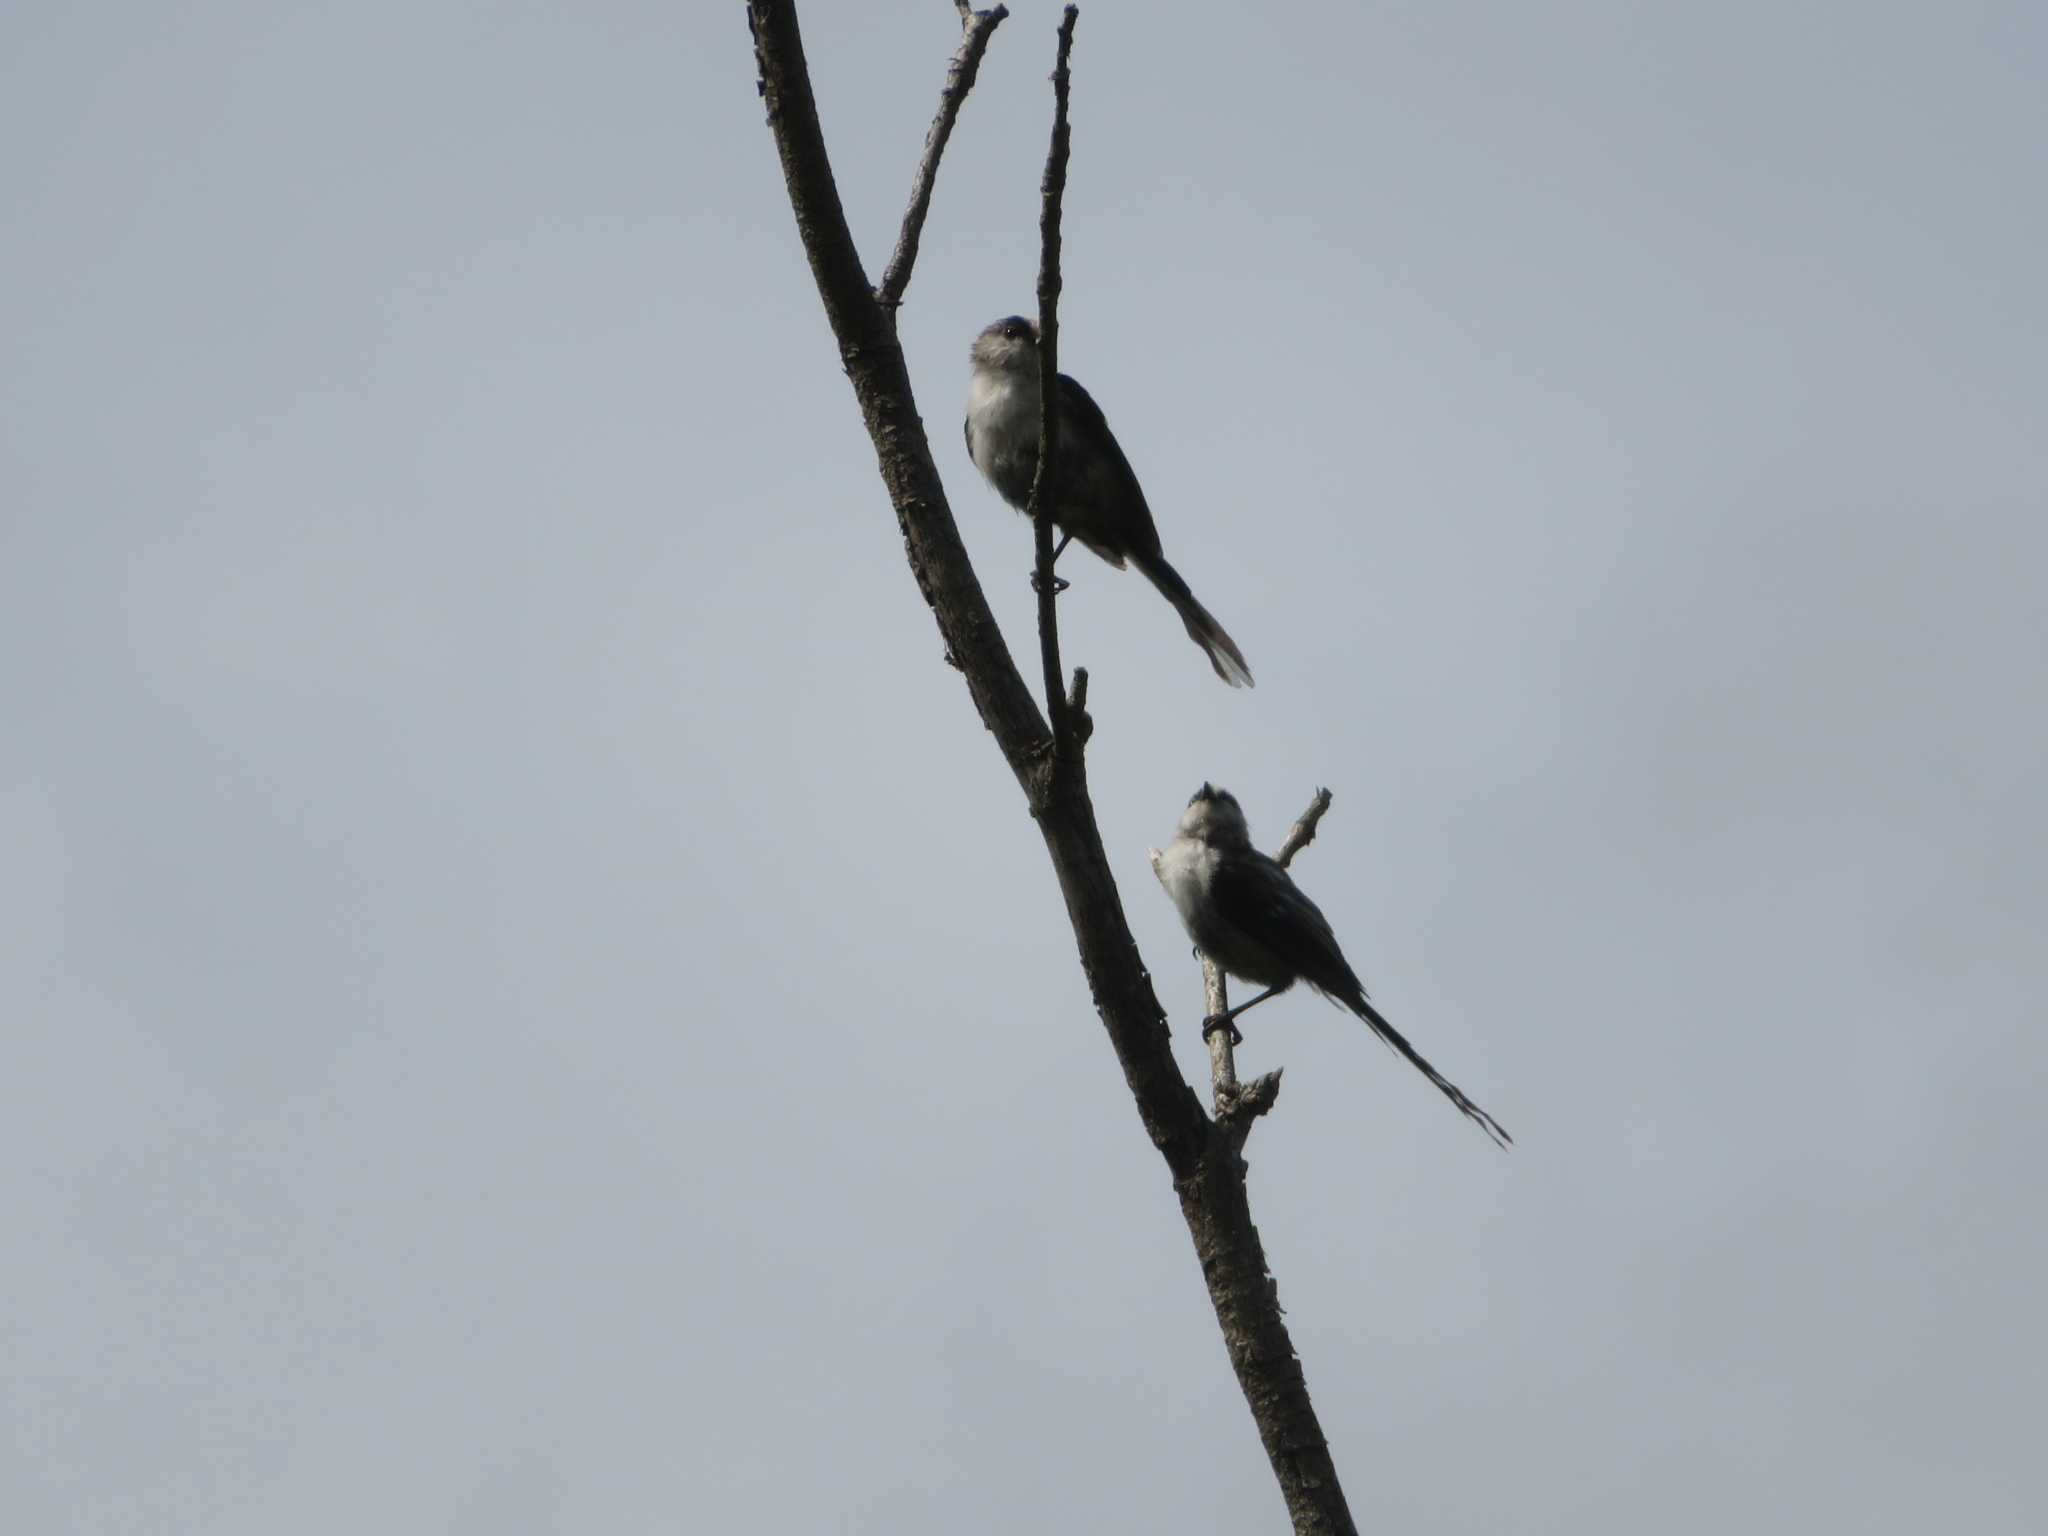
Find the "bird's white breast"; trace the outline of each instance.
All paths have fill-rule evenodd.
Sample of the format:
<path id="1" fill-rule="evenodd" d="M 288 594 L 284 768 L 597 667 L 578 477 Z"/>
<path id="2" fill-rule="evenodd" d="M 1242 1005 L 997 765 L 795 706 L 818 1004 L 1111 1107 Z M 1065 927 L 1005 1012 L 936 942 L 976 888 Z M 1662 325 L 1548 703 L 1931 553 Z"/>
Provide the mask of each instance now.
<path id="1" fill-rule="evenodd" d="M 1191 932 L 1203 894 L 1214 875 L 1215 853 L 1207 844 L 1178 836 L 1159 856 L 1155 863 L 1155 871 L 1162 885 Z"/>
<path id="2" fill-rule="evenodd" d="M 991 474 L 995 461 L 1023 454 L 1036 461 L 1039 430 L 1039 403 L 1036 380 L 1005 372 L 978 369 L 971 374 L 967 405 L 972 458 L 985 475 Z"/>

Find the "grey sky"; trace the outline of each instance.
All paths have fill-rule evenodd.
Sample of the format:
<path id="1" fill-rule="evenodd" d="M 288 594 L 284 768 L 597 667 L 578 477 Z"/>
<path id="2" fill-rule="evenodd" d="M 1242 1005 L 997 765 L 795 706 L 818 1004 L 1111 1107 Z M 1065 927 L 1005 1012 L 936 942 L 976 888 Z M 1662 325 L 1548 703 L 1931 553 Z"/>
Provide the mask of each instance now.
<path id="1" fill-rule="evenodd" d="M 0 1526 L 15 1532 L 1272 1530 L 1285 1524 L 1166 1186 L 1090 1008 L 1042 847 L 919 602 L 785 207 L 738 5 L 15 5 L 0 16 L 0 689 L 1 976 Z M 1519 1138 L 1504 1158 L 1344 1012 L 1304 995 L 1250 1016 L 1244 1065 L 1289 1074 L 1251 1149 L 1254 1206 L 1356 1515 L 1376 1531 L 2033 1530 L 2041 1511 L 2043 1050 L 2048 487 L 2048 12 L 2031 5 L 1738 4 L 1084 9 L 1077 46 L 1062 359 L 1100 399 L 1147 487 L 1173 560 L 1246 649 L 1259 689 L 1225 691 L 1142 581 L 1074 554 L 1063 633 L 1094 679 L 1093 783 L 1107 841 L 1192 1078 L 1200 977 L 1143 857 L 1205 777 L 1235 790 L 1268 846 L 1323 782 L 1336 807 L 1298 869 L 1389 1016 Z M 1027 527 L 971 474 L 956 427 L 973 331 L 1030 301 L 1055 6 L 1023 3 L 999 33 L 944 170 L 901 330 L 956 512 L 1014 646 L 1030 645 Z M 845 202 L 878 271 L 954 36 L 947 5 L 809 6 L 806 34 Z"/>

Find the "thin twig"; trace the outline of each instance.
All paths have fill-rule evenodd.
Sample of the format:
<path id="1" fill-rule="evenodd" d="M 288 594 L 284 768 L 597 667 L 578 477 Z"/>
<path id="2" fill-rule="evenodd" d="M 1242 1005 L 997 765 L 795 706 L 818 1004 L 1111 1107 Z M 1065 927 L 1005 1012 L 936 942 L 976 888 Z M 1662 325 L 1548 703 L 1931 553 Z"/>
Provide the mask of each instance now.
<path id="1" fill-rule="evenodd" d="M 1062 14 L 1053 77 L 1055 112 L 1049 151 L 1042 182 L 1041 259 L 1037 288 L 1041 409 L 1039 454 L 1027 508 L 1033 522 L 1040 644 L 1047 712 L 1054 736 L 1054 776 L 1072 746 L 1073 737 L 1060 685 L 1062 673 L 1058 643 L 1052 526 L 1059 507 L 1054 496 L 1054 465 L 1058 447 L 1057 373 L 1057 310 L 1060 288 L 1061 214 L 1070 143 L 1068 112 L 1070 75 L 1069 58 L 1079 9 L 1069 4 Z"/>
<path id="2" fill-rule="evenodd" d="M 1283 868 L 1289 866 L 1294 856 L 1313 841 L 1320 821 L 1332 803 L 1332 792 L 1326 788 L 1318 788 L 1310 805 L 1296 821 L 1275 857 L 1275 861 Z"/>
<path id="3" fill-rule="evenodd" d="M 1205 1041 L 1210 1057 L 1212 1084 L 1212 1102 L 1219 1117 L 1240 1089 L 1235 1067 L 1233 1033 L 1230 1027 L 1206 1030 Z M 1204 982 L 1205 1020 L 1217 1017 L 1228 1011 L 1227 979 L 1221 967 L 1205 953 L 1201 957 Z"/>
<path id="4" fill-rule="evenodd" d="M 877 303 L 892 311 L 901 304 L 919 248 L 940 161 L 962 104 L 976 81 L 980 63 L 997 27 L 1009 14 L 1001 3 L 986 11 L 974 11 L 962 0 L 955 0 L 963 23 L 963 36 L 949 64 L 937 114 L 927 134 L 924 150 L 914 177 L 912 193 L 895 248 L 876 291 Z"/>
<path id="5" fill-rule="evenodd" d="M 1212 1109 L 1215 1122 L 1225 1131 L 1232 1151 L 1240 1156 L 1254 1122 L 1275 1107 L 1282 1074 L 1278 1068 L 1247 1083 L 1240 1083 L 1235 1071 L 1233 1031 L 1229 1027 L 1207 1031 L 1204 1041 L 1210 1056 L 1212 1079 Z M 1227 979 L 1221 969 L 1206 954 L 1202 956 L 1205 997 L 1205 1019 L 1228 1011 Z"/>

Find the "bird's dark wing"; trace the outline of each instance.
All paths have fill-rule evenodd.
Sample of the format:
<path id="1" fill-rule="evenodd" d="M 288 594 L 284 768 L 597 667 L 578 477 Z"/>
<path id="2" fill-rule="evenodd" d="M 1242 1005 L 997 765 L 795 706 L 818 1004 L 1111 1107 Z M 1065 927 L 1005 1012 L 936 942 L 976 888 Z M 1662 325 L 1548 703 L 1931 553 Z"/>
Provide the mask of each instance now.
<path id="1" fill-rule="evenodd" d="M 1115 441 L 1102 410 L 1079 382 L 1070 375 L 1063 373 L 1058 376 L 1057 398 L 1065 413 L 1063 424 L 1070 422 L 1094 438 L 1106 439 L 1113 447 Z"/>
<path id="2" fill-rule="evenodd" d="M 1158 534 L 1141 486 L 1102 411 L 1085 389 L 1069 375 L 1059 374 L 1057 384 L 1062 439 L 1060 458 L 1062 470 L 1057 494 L 1074 516 L 1065 526 L 1100 552 L 1113 552 L 1117 557 L 1157 555 L 1160 546 Z"/>
<path id="3" fill-rule="evenodd" d="M 1328 920 L 1273 859 L 1252 849 L 1223 858 L 1216 870 L 1210 891 L 1218 916 L 1284 964 L 1291 972 L 1323 991 L 1344 995 L 1358 984 L 1342 954 Z"/>

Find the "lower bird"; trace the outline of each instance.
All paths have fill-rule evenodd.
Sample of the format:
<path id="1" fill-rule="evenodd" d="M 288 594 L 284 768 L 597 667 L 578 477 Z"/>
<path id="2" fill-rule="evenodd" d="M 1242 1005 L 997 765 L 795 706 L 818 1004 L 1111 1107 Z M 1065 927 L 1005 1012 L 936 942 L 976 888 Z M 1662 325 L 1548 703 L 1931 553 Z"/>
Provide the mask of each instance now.
<path id="1" fill-rule="evenodd" d="M 1064 535 L 1055 554 L 1076 538 L 1115 568 L 1134 565 L 1176 609 L 1190 637 L 1203 649 L 1217 675 L 1232 686 L 1252 686 L 1253 677 L 1238 646 L 1163 556 L 1160 537 L 1140 485 L 1098 405 L 1072 376 L 1057 376 L 1058 442 L 1050 492 L 1052 516 Z M 1014 315 L 987 326 L 973 342 L 965 434 L 969 457 L 1008 504 L 1026 511 L 1037 464 L 1041 415 L 1038 331 L 1031 321 Z"/>
<path id="2" fill-rule="evenodd" d="M 1452 1103 L 1504 1148 L 1512 1139 L 1504 1128 L 1434 1067 L 1371 1005 L 1363 986 L 1344 957 L 1328 921 L 1279 863 L 1253 846 L 1244 814 L 1233 794 L 1205 783 L 1191 799 L 1168 849 L 1154 855 L 1154 868 L 1194 944 L 1226 972 L 1267 989 L 1247 1002 L 1204 1020 L 1204 1036 L 1222 1028 L 1236 1033 L 1235 1018 L 1300 981 L 1353 1011 L 1385 1042 L 1425 1075 Z"/>

